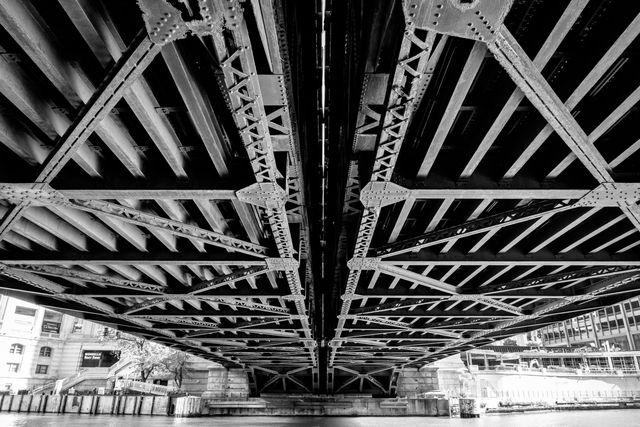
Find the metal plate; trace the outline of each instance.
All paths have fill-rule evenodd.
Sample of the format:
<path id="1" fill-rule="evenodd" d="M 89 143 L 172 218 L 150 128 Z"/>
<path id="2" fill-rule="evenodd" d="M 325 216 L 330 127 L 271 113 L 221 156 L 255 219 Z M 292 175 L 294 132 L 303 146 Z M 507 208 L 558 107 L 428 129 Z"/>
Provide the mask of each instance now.
<path id="1" fill-rule="evenodd" d="M 405 18 L 408 24 L 412 24 L 419 28 L 432 30 L 437 32 L 480 41 L 489 41 L 493 40 L 502 24 L 507 13 L 511 8 L 512 0 L 406 0 L 404 4 Z"/>
<path id="2" fill-rule="evenodd" d="M 284 78 L 283 75 L 258 75 L 258 78 L 264 105 L 286 105 L 284 82 Z"/>

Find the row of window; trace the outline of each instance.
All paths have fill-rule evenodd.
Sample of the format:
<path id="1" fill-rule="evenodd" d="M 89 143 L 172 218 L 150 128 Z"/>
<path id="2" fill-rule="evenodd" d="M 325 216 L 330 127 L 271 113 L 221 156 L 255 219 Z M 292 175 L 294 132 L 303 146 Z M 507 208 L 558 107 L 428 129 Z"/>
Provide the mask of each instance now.
<path id="1" fill-rule="evenodd" d="M 37 310 L 34 308 L 23 306 L 15 306 L 15 313 L 14 326 L 25 331 L 32 330 L 35 321 Z M 51 334 L 59 334 L 61 328 L 63 316 L 61 313 L 49 310 L 45 310 L 41 327 L 41 332 Z M 81 333 L 83 328 L 84 320 L 75 318 L 71 333 Z"/>
<path id="2" fill-rule="evenodd" d="M 19 372 L 20 367 L 20 363 L 7 363 L 7 372 L 11 373 L 15 373 Z M 45 365 L 37 364 L 36 367 L 35 373 L 38 374 L 47 374 L 48 372 L 49 365 Z"/>
<path id="3" fill-rule="evenodd" d="M 9 353 L 12 354 L 23 354 L 24 350 L 24 346 L 23 345 L 18 343 L 15 343 L 10 346 Z M 40 348 L 39 355 L 42 357 L 51 357 L 52 352 L 52 348 L 47 346 L 43 346 Z"/>

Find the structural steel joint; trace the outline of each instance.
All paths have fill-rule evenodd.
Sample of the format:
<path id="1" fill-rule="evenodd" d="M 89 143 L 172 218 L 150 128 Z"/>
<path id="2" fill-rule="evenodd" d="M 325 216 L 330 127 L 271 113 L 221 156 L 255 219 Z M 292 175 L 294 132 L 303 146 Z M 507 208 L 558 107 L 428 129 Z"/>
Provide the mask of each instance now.
<path id="1" fill-rule="evenodd" d="M 260 183 L 255 183 L 236 192 L 237 200 L 257 206 L 270 209 L 283 209 L 285 205 L 287 197 L 285 190 L 275 183 L 269 182 L 264 182 Z"/>
<path id="2" fill-rule="evenodd" d="M 397 203 L 406 200 L 410 197 L 411 192 L 412 191 L 392 182 L 380 181 L 372 181 L 365 185 L 360 194 L 360 200 L 363 205 L 368 208 L 378 208 Z"/>
<path id="3" fill-rule="evenodd" d="M 185 11 L 178 10 L 166 0 L 137 0 L 143 15 L 143 19 L 150 38 L 156 44 L 163 45 L 183 38 L 190 34 L 197 36 L 203 36 L 221 32 L 224 27 L 231 29 L 237 28 L 244 18 L 238 0 L 228 0 L 224 6 L 221 2 L 214 0 L 198 0 L 198 12 L 193 12 L 193 19 L 185 21 L 182 16 L 188 11 L 185 4 Z"/>

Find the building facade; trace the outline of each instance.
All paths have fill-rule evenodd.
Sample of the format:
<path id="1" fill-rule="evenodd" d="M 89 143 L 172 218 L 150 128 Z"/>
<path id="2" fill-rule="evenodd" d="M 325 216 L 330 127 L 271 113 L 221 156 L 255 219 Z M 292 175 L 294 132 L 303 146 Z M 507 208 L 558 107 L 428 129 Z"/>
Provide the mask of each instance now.
<path id="1" fill-rule="evenodd" d="M 119 353 L 113 343 L 101 342 L 99 336 L 104 327 L 98 324 L 57 312 L 13 298 L 0 295 L 0 391 L 15 392 L 32 389 L 75 374 L 80 371 L 92 372 L 98 375 L 102 374 L 106 375 L 111 365 L 118 361 Z"/>
<path id="2" fill-rule="evenodd" d="M 636 297 L 623 302 L 568 320 L 547 326 L 539 330 L 543 346 L 569 346 L 574 347 L 587 346 L 606 351 L 615 350 L 619 351 L 640 350 L 640 298 Z"/>

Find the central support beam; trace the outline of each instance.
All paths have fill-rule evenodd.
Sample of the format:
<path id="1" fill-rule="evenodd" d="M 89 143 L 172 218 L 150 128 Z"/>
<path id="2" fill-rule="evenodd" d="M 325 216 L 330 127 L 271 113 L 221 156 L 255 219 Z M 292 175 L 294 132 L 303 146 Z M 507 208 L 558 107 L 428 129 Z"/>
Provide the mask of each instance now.
<path id="1" fill-rule="evenodd" d="M 279 255 L 283 258 L 293 258 L 296 254 L 288 222 L 282 191 L 277 182 L 283 173 L 277 169 L 269 126 L 269 120 L 265 108 L 266 98 L 262 92 L 257 69 L 254 61 L 252 41 L 249 36 L 248 25 L 239 2 L 215 0 L 217 7 L 227 10 L 238 21 L 231 25 L 228 37 L 217 39 L 215 43 L 215 51 L 222 73 L 219 83 L 221 89 L 228 100 L 235 125 L 249 158 L 256 182 L 250 191 L 238 193 L 239 199 L 243 199 L 261 209 L 268 220 Z M 302 291 L 303 287 L 298 270 L 285 271 L 285 275 L 297 313 L 301 316 L 307 315 L 307 309 Z M 313 366 L 317 366 L 317 359 L 314 341 L 308 319 L 302 320 L 305 338 L 304 342 Z M 299 156 L 294 156 L 293 163 L 294 168 L 299 168 Z M 293 142 L 293 133 L 289 130 L 293 148 L 297 151 L 297 146 Z M 284 103 L 288 114 L 290 107 Z"/>
<path id="2" fill-rule="evenodd" d="M 420 89 L 432 76 L 426 70 L 435 39 L 435 33 L 430 32 L 425 35 L 418 36 L 414 31 L 414 27 L 408 26 L 404 32 L 395 69 L 389 83 L 388 93 L 381 118 L 381 131 L 378 135 L 376 143 L 376 152 L 370 180 L 374 185 L 393 186 L 390 182 L 410 120 L 417 106 L 415 101 L 421 98 Z M 372 239 L 381 209 L 384 205 L 371 200 L 363 211 L 357 233 L 354 253 L 354 257 L 361 258 L 366 256 Z M 340 315 L 344 316 L 349 313 L 351 302 L 350 296 L 354 294 L 360 275 L 360 269 L 354 268 L 349 271 Z M 340 338 L 344 325 L 344 317 L 339 317 L 335 337 Z M 333 365 L 338 348 L 334 347 L 331 352 L 329 366 Z"/>

